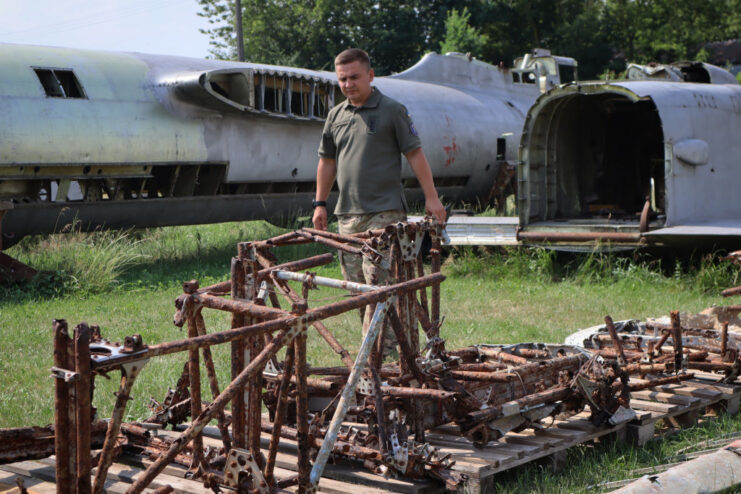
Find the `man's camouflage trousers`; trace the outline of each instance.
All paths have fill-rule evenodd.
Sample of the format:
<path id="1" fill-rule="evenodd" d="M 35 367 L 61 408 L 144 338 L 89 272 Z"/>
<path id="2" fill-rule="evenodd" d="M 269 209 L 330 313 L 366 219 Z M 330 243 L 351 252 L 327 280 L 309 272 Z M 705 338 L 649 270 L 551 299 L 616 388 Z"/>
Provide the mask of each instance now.
<path id="1" fill-rule="evenodd" d="M 367 258 L 360 256 L 339 251 L 339 257 L 344 280 L 368 284 L 387 285 L 391 277 L 390 271 L 375 265 Z M 344 234 L 360 233 L 369 230 L 384 228 L 390 224 L 406 221 L 406 212 L 402 210 L 390 210 L 375 213 L 338 215 L 338 221 L 339 233 Z M 397 342 L 392 329 L 384 324 L 383 356 L 396 355 Z M 372 314 L 361 309 L 361 317 L 363 321 L 363 336 L 367 332 Z M 389 251 L 385 250 L 380 252 L 389 260 Z"/>

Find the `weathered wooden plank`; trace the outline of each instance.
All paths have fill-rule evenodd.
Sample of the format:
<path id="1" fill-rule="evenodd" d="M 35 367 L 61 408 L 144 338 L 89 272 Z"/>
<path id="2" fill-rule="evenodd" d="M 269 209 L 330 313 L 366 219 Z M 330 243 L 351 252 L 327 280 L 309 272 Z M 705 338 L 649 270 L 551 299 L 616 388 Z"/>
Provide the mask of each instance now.
<path id="1" fill-rule="evenodd" d="M 686 396 L 682 396 L 677 394 L 651 390 L 644 390 L 631 393 L 631 400 L 638 399 L 648 401 L 652 400 L 658 402 L 682 405 L 687 406 L 692 406 L 700 402 L 702 400 L 698 397 Z"/>

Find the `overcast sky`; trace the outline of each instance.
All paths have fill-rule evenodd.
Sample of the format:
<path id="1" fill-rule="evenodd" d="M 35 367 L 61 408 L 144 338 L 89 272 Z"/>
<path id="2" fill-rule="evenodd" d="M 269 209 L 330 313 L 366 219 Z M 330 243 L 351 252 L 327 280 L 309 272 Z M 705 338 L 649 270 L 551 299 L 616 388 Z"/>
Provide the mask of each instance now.
<path id="1" fill-rule="evenodd" d="M 197 0 L 0 0 L 0 42 L 99 49 L 117 51 L 135 51 L 149 53 L 179 55 L 202 58 L 208 55 L 208 36 L 200 33 L 199 28 L 208 28 L 206 20 L 198 16 L 199 8 Z"/>

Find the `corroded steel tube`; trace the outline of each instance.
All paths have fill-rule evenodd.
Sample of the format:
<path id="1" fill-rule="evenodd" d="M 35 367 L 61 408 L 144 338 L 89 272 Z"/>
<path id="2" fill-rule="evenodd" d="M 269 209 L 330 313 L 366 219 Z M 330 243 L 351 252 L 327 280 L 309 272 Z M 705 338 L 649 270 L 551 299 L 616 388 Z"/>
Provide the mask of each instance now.
<path id="1" fill-rule="evenodd" d="M 388 318 L 397 340 L 401 353 L 401 357 L 405 362 L 407 367 L 413 374 L 421 386 L 426 381 L 425 377 L 416 362 L 416 353 L 410 348 L 406 333 L 405 332 L 398 315 L 394 310 L 388 310 Z"/>
<path id="2" fill-rule="evenodd" d="M 310 488 L 310 455 L 309 432 L 308 401 L 308 392 L 306 384 L 307 375 L 306 370 L 307 366 L 306 353 L 306 335 L 302 334 L 297 336 L 294 340 L 295 362 L 295 372 L 297 393 L 296 400 L 296 424 L 298 439 L 297 450 L 298 448 L 298 492 L 303 494 Z"/>
<path id="3" fill-rule="evenodd" d="M 75 328 L 75 359 L 78 378 L 75 384 L 77 400 L 76 409 L 76 423 L 77 429 L 76 434 L 77 476 L 77 494 L 89 494 L 91 490 L 91 441 L 92 407 L 91 403 L 92 395 L 92 383 L 93 375 L 90 369 L 90 329 L 84 321 Z"/>
<path id="4" fill-rule="evenodd" d="M 126 362 L 174 353 L 182 352 L 194 347 L 211 346 L 233 341 L 246 336 L 257 335 L 290 327 L 297 319 L 296 315 L 243 327 L 210 334 L 205 336 L 185 339 L 151 346 L 141 352 L 99 362 L 93 362 L 93 368 L 97 370 L 113 369 Z M 444 280 L 444 275 L 437 273 L 405 282 L 378 288 L 371 292 L 358 295 L 347 299 L 310 310 L 301 317 L 309 323 L 324 319 L 376 302 L 383 300 L 395 293 L 417 290 L 421 287 L 431 286 Z"/>
<path id="5" fill-rule="evenodd" d="M 331 263 L 333 259 L 331 252 L 307 258 L 275 265 L 271 267 L 260 270 L 257 274 L 256 278 L 257 282 L 261 281 L 269 277 L 270 273 L 274 270 L 299 271 L 325 265 Z M 221 293 L 230 293 L 232 286 L 232 279 L 226 281 L 198 289 L 197 294 L 210 293 L 214 294 Z"/>
<path id="6" fill-rule="evenodd" d="M 301 230 L 312 235 L 324 237 L 339 242 L 346 242 L 355 244 L 359 245 L 363 245 L 365 242 L 361 239 L 355 236 L 350 235 L 346 235 L 322 230 L 319 230 L 312 228 L 305 227 Z"/>
<path id="7" fill-rule="evenodd" d="M 426 399 L 441 400 L 453 397 L 457 393 L 436 389 L 416 388 L 404 387 L 382 386 L 381 391 L 384 396 L 390 396 L 400 398 L 408 398 L 417 399 L 422 398 Z"/>
<path id="8" fill-rule="evenodd" d="M 675 358 L 675 372 L 682 368 L 683 353 L 682 330 L 680 322 L 680 318 L 679 311 L 672 311 L 670 315 L 672 326 L 672 336 Z"/>
<path id="9" fill-rule="evenodd" d="M 59 494 L 67 494 L 73 492 L 72 480 L 73 476 L 69 465 L 70 449 L 70 426 L 68 418 L 69 398 L 69 392 L 70 384 L 58 377 L 55 381 L 55 430 L 56 480 Z M 53 323 L 54 339 L 54 363 L 57 368 L 63 369 L 67 367 L 68 329 L 67 322 L 63 319 L 55 319 Z"/>
<path id="10" fill-rule="evenodd" d="M 557 387 L 538 393 L 534 393 L 511 402 L 518 405 L 520 409 L 540 404 L 562 400 L 574 393 L 569 387 Z M 502 406 L 497 406 L 486 409 L 474 411 L 467 414 L 458 422 L 464 432 L 481 423 L 490 421 L 500 417 L 502 414 Z"/>
<path id="11" fill-rule="evenodd" d="M 219 385 L 211 352 L 210 347 L 204 347 L 202 350 L 204 363 L 206 368 L 212 398 L 216 398 L 220 393 Z M 223 412 L 217 414 L 217 426 L 222 437 L 222 441 L 225 451 L 231 450 L 231 442 L 229 430 L 227 422 Z M 198 335 L 202 336 L 207 334 L 204 320 L 200 308 L 195 315 L 195 321 Z"/>
<path id="12" fill-rule="evenodd" d="M 608 314 L 604 319 L 609 334 L 611 338 L 614 345 L 618 352 L 618 356 L 622 364 L 627 361 L 626 358 L 625 353 L 622 342 L 618 335 L 612 319 Z"/>
<path id="13" fill-rule="evenodd" d="M 332 453 L 338 455 L 351 456 L 358 459 L 366 459 L 381 460 L 382 458 L 378 450 L 348 443 L 343 441 L 337 440 L 332 448 Z M 279 436 L 296 442 L 298 437 L 296 429 L 284 426 Z M 318 449 L 322 447 L 325 441 L 323 439 L 312 437 L 312 446 Z M 271 423 L 262 421 L 262 431 L 270 433 L 275 429 Z"/>
<path id="14" fill-rule="evenodd" d="M 694 378 L 694 374 L 692 373 L 678 375 L 655 379 L 641 383 L 633 383 L 629 384 L 630 391 L 638 391 L 658 386 L 677 383 L 682 381 Z M 613 384 L 614 389 L 620 387 L 623 383 L 617 382 Z"/>
<path id="15" fill-rule="evenodd" d="M 289 383 L 293 371 L 294 353 L 294 348 L 290 345 L 286 352 L 284 363 L 284 373 L 280 382 L 280 386 L 278 392 L 278 396 L 274 421 L 265 471 L 266 481 L 271 482 L 273 478 L 278 446 L 287 408 Z"/>
<path id="16" fill-rule="evenodd" d="M 430 319 L 433 330 L 431 336 L 439 336 L 440 316 L 440 285 L 439 284 L 431 286 L 430 309 Z M 441 241 L 438 230 L 435 232 L 430 232 L 432 240 L 432 244 L 430 252 L 431 266 L 431 273 L 439 273 L 441 269 L 441 253 L 442 249 L 441 245 Z"/>
<path id="17" fill-rule="evenodd" d="M 112 462 L 117 440 L 118 433 L 120 429 L 124 414 L 126 405 L 129 399 L 130 393 L 137 375 L 146 361 L 141 362 L 135 362 L 122 365 L 121 370 L 121 380 L 113 410 L 98 464 L 93 487 L 94 494 L 101 494 L 104 488 L 104 484 L 108 470 Z"/>
<path id="18" fill-rule="evenodd" d="M 244 389 L 234 395 L 232 402 L 232 434 L 235 447 L 243 449 L 246 445 L 246 407 Z M 231 262 L 231 284 L 230 293 L 233 299 L 244 297 L 245 293 L 244 281 L 245 275 L 242 265 L 242 260 L 238 257 L 232 257 Z M 235 338 L 231 344 L 231 379 L 234 380 L 243 371 L 245 364 L 245 338 Z M 232 330 L 245 326 L 246 322 L 244 313 L 232 313 L 231 324 Z"/>
<path id="19" fill-rule="evenodd" d="M 325 439 L 316 457 L 310 476 L 310 481 L 313 486 L 317 486 L 327 461 L 331 453 L 351 399 L 354 394 L 357 383 L 363 371 L 375 340 L 383 323 L 388 306 L 393 305 L 393 300 L 378 302 L 367 332 L 363 340 L 347 383 L 344 388 L 329 426 L 325 435 Z"/>
<path id="20" fill-rule="evenodd" d="M 741 294 L 741 286 L 736 286 L 738 287 L 729 288 L 722 291 L 721 294 L 724 298 L 725 297 L 733 296 Z"/>
<path id="21" fill-rule="evenodd" d="M 361 256 L 363 255 L 361 249 L 347 245 L 347 244 L 325 237 L 311 234 L 303 231 L 298 231 L 297 234 L 302 237 L 310 241 L 328 246 L 329 247 L 345 252 Z"/>
<path id="22" fill-rule="evenodd" d="M 548 351 L 544 350 L 529 348 L 521 348 L 516 351 L 522 356 L 530 359 L 545 358 L 550 358 L 551 354 Z"/>
<path id="23" fill-rule="evenodd" d="M 218 411 L 223 410 L 226 405 L 242 388 L 253 375 L 262 369 L 266 362 L 272 357 L 286 344 L 294 338 L 289 337 L 286 330 L 280 330 L 260 354 L 254 358 L 218 397 L 200 414 L 164 454 L 151 464 L 143 474 L 125 493 L 130 494 L 140 494 L 151 482 L 196 435 L 202 432 L 203 428 L 215 417 Z"/>
<path id="24" fill-rule="evenodd" d="M 311 324 L 322 337 L 339 356 L 348 369 L 352 367 L 353 361 L 348 351 L 338 342 L 334 336 L 321 321 L 316 321 Z M 275 286 L 289 301 L 294 302 L 299 301 L 300 297 L 285 281 L 279 280 L 275 280 Z M 263 267 L 267 266 L 269 261 L 258 256 L 258 260 L 261 262 Z"/>
<path id="25" fill-rule="evenodd" d="M 270 320 L 285 317 L 291 313 L 282 310 L 269 307 L 242 300 L 226 299 L 220 297 L 207 294 L 201 294 L 199 295 L 193 295 L 193 301 L 201 304 L 205 307 L 258 318 Z"/>
<path id="26" fill-rule="evenodd" d="M 509 372 L 485 372 L 458 370 L 450 370 L 445 373 L 447 376 L 466 381 L 492 382 L 503 383 L 507 383 L 514 379 L 517 379 L 517 375 Z"/>
<path id="27" fill-rule="evenodd" d="M 189 386 L 191 402 L 191 417 L 197 417 L 201 411 L 201 392 L 200 363 L 199 350 L 197 346 L 189 349 L 188 355 L 190 384 Z M 186 312 L 188 336 L 192 338 L 198 336 L 198 331 L 195 320 L 195 308 L 191 301 L 188 301 L 188 305 Z M 198 433 L 193 440 L 193 463 L 197 469 L 203 462 L 203 437 Z"/>

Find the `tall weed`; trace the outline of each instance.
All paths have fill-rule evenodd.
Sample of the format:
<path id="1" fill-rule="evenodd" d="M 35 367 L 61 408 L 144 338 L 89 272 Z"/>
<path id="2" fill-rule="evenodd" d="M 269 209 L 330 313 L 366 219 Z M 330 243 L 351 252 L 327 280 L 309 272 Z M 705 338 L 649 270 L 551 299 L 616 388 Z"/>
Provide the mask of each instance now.
<path id="1" fill-rule="evenodd" d="M 14 254 L 23 262 L 42 272 L 42 276 L 36 282 L 38 286 L 47 283 L 56 284 L 68 291 L 94 293 L 108 290 L 116 285 L 121 275 L 137 261 L 147 256 L 137 249 L 138 241 L 133 238 L 129 231 L 103 231 L 88 233 L 77 231 L 73 233 L 48 235 L 25 242 L 16 247 Z"/>

